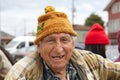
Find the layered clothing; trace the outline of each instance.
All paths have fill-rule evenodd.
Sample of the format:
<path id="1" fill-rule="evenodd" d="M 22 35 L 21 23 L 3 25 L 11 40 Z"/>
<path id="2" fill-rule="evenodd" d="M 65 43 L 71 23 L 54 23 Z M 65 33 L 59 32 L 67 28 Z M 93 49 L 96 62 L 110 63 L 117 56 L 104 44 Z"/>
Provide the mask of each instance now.
<path id="1" fill-rule="evenodd" d="M 81 80 L 120 80 L 120 63 L 114 63 L 111 61 L 107 59 L 105 59 L 101 56 L 93 53 L 89 51 L 74 49 L 73 54 L 70 60 L 72 63 L 77 72 L 78 76 Z M 27 56 L 19 61 L 19 62 L 16 63 L 8 73 L 5 79 L 6 80 L 43 80 L 43 77 L 46 76 L 42 74 L 44 74 L 43 67 L 43 62 L 41 58 L 38 53 L 34 53 Z"/>

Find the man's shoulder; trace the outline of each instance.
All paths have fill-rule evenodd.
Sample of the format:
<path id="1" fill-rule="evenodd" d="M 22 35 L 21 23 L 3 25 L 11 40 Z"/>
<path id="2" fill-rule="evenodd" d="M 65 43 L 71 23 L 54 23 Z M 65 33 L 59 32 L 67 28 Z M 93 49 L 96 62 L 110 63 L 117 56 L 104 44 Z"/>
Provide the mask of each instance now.
<path id="1" fill-rule="evenodd" d="M 38 53 L 34 53 L 32 54 L 31 54 L 18 61 L 17 64 L 16 62 L 14 66 L 13 64 L 13 66 L 8 73 L 6 78 L 9 78 L 7 77 L 12 76 L 12 79 L 14 76 L 17 80 L 17 78 L 23 79 L 21 78 L 33 76 L 33 77 L 38 76 L 38 75 L 34 73 L 38 73 L 40 75 L 42 71 L 42 63 L 40 61 L 40 57 L 39 59 Z"/>
<path id="2" fill-rule="evenodd" d="M 31 54 L 27 56 L 26 56 L 17 62 L 15 65 L 24 65 L 24 67 L 27 66 L 31 65 L 30 66 L 32 65 L 30 64 L 34 64 L 39 58 L 39 57 L 36 52 Z"/>
<path id="3" fill-rule="evenodd" d="M 39 65 L 37 64 L 41 62 L 37 62 L 40 61 L 39 58 L 39 56 L 37 56 L 37 53 L 32 53 L 34 54 L 31 54 L 23 58 L 14 64 L 12 68 L 11 69 L 11 70 L 15 70 L 16 72 L 16 70 L 20 72 L 23 72 L 24 70 L 25 73 L 29 71 L 31 71 L 31 69 L 33 69 Z"/>
<path id="4" fill-rule="evenodd" d="M 85 55 L 92 54 L 92 52 L 90 51 L 77 49 L 74 49 L 73 52 L 74 54 L 81 55 Z"/>
<path id="5" fill-rule="evenodd" d="M 81 64 L 92 61 L 93 62 L 97 62 L 97 58 L 98 58 L 96 54 L 95 54 L 90 51 L 84 50 L 74 49 L 73 54 L 71 59 L 76 62 L 79 62 Z"/>
<path id="6" fill-rule="evenodd" d="M 77 49 L 74 49 L 73 52 L 72 58 L 71 59 L 76 62 L 77 61 L 82 62 L 83 61 L 85 56 L 88 55 L 89 55 L 89 51 Z"/>

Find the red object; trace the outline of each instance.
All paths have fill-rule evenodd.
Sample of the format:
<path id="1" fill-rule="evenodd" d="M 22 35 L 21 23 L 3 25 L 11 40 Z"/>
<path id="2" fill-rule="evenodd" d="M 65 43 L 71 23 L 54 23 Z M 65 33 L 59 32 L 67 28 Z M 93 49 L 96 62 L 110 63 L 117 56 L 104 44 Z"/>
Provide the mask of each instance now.
<path id="1" fill-rule="evenodd" d="M 104 29 L 100 24 L 96 23 L 94 24 L 93 24 L 90 30 L 86 35 L 85 40 L 85 44 L 109 44 L 109 42 L 110 44 L 109 39 L 104 30 Z"/>
<path id="2" fill-rule="evenodd" d="M 115 62 L 120 62 L 120 56 L 114 61 Z"/>

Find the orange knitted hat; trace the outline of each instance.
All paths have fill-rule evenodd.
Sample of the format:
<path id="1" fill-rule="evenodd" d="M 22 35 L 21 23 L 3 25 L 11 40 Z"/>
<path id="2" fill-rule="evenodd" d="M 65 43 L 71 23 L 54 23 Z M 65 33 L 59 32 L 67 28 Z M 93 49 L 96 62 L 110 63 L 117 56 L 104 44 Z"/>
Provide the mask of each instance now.
<path id="1" fill-rule="evenodd" d="M 38 24 L 36 38 L 34 42 L 34 44 L 38 44 L 39 41 L 45 37 L 51 34 L 56 33 L 63 33 L 61 32 L 66 33 L 67 33 L 71 35 L 76 36 L 77 34 L 73 29 L 72 25 L 71 24 L 68 19 L 66 14 L 62 12 L 56 12 L 54 7 L 50 6 L 47 6 L 45 9 L 45 14 L 42 15 L 38 17 Z"/>

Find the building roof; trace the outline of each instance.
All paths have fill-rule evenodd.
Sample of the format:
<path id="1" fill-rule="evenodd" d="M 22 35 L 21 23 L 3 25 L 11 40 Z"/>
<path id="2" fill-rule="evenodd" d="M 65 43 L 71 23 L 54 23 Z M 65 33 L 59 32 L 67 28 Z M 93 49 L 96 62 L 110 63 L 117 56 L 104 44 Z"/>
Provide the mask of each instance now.
<path id="1" fill-rule="evenodd" d="M 82 25 L 73 25 L 74 30 L 82 30 L 86 31 L 87 30 L 88 31 L 91 27 L 86 26 Z"/>
<path id="2" fill-rule="evenodd" d="M 116 0 L 111 0 L 107 6 L 105 7 L 104 11 L 108 11 L 108 10 L 115 1 Z"/>
<path id="3" fill-rule="evenodd" d="M 0 31 L 0 37 L 3 38 L 11 38 L 9 37 L 13 38 L 14 36 L 7 33 L 3 31 Z"/>

